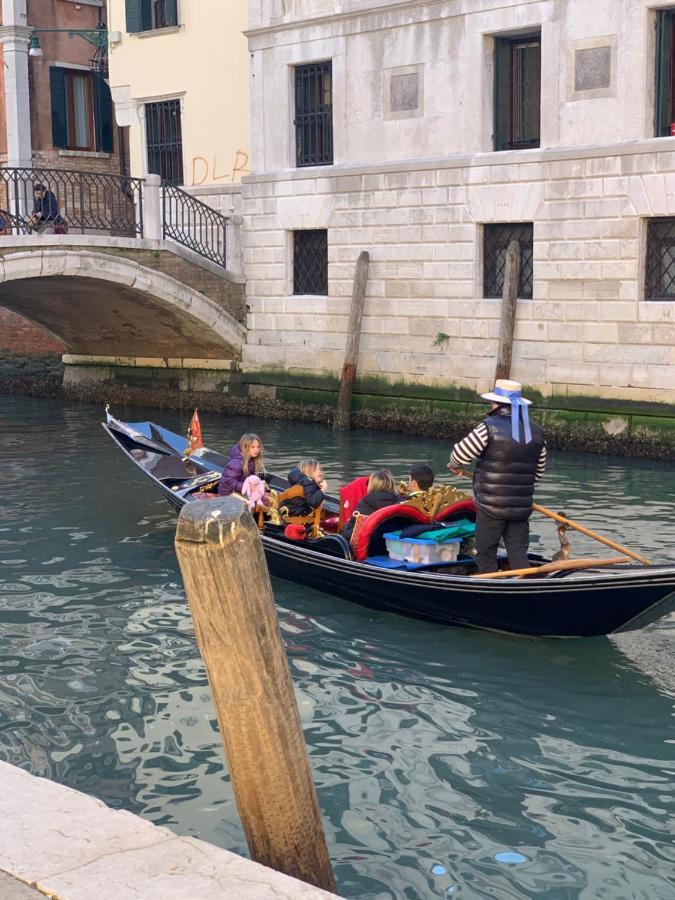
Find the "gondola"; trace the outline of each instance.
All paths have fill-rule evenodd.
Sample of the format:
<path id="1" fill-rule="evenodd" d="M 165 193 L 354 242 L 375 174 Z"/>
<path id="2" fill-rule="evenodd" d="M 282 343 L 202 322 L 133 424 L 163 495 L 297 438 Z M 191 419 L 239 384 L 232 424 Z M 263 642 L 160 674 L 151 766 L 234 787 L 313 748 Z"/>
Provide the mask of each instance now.
<path id="1" fill-rule="evenodd" d="M 377 556 L 357 561 L 342 534 L 322 534 L 314 539 L 294 540 L 286 536 L 283 525 L 265 524 L 261 537 L 271 574 L 374 609 L 448 625 L 483 629 L 533 637 L 590 637 L 638 629 L 668 614 L 675 606 L 675 565 L 624 565 L 570 572 L 564 571 L 521 579 L 502 578 L 494 581 L 473 577 L 475 562 L 461 557 L 453 563 L 423 566 L 402 564 L 389 567 Z M 116 446 L 157 488 L 178 512 L 216 479 L 227 462 L 226 456 L 204 447 L 184 458 L 189 444 L 186 438 L 150 422 L 126 423 L 108 415 L 103 427 Z M 289 486 L 286 479 L 271 474 L 270 486 L 280 492 Z M 326 499 L 327 513 L 339 511 L 338 499 Z M 547 562 L 541 556 L 529 555 L 534 566 Z M 388 530 L 397 524 L 395 515 Z"/>

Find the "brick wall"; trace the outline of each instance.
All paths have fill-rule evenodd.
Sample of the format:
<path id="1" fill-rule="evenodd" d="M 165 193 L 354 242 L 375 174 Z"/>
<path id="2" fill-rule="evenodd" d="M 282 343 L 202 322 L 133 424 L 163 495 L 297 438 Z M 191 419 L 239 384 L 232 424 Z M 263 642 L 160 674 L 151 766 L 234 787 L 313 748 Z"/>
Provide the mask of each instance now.
<path id="1" fill-rule="evenodd" d="M 244 251 L 250 331 L 243 362 L 250 370 L 271 366 L 337 373 L 342 365 L 355 261 L 361 249 L 370 251 L 371 262 L 359 358 L 359 375 L 381 375 L 388 380 L 487 388 L 494 374 L 501 301 L 482 297 L 482 225 L 493 222 L 534 222 L 534 296 L 518 303 L 512 376 L 546 395 L 584 395 L 674 403 L 675 399 L 675 303 L 643 300 L 644 237 L 647 217 L 675 215 L 671 200 L 675 190 L 675 155 L 653 139 L 628 151 L 625 145 L 581 151 L 545 151 L 461 157 L 455 160 L 325 168 L 319 177 L 301 171 L 251 178 L 244 185 Z M 292 292 L 292 231 L 303 228 L 328 228 L 329 296 L 294 296 Z M 440 346 L 433 343 L 439 332 L 450 336 Z"/>
<path id="2" fill-rule="evenodd" d="M 65 345 L 46 331 L 24 318 L 0 306 L 0 352 L 4 355 L 32 355 L 43 356 L 47 354 L 61 355 L 66 351 Z"/>

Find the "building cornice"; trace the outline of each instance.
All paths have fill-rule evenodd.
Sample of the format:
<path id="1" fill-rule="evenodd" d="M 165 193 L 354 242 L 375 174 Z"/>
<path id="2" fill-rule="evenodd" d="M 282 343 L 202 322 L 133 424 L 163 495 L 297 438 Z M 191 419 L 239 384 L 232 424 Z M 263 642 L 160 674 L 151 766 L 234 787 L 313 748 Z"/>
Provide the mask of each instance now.
<path id="1" fill-rule="evenodd" d="M 394 2 L 380 2 L 369 8 L 356 9 L 284 21 L 245 30 L 244 34 L 249 40 L 317 27 L 335 26 L 352 21 L 363 23 L 362 30 L 369 30 L 384 27 L 368 21 L 383 16 L 387 17 L 397 13 L 411 12 L 411 22 L 426 21 L 441 18 L 447 18 L 475 13 L 480 13 L 511 6 L 510 0 L 494 0 L 490 5 L 486 4 L 479 9 L 471 8 L 467 0 L 394 0 Z M 539 5 L 546 0 L 520 0 L 521 6 Z M 392 21 L 387 21 L 386 25 L 392 25 Z"/>
<path id="2" fill-rule="evenodd" d="M 13 42 L 29 44 L 33 31 L 31 27 L 12 25 L 0 26 L 0 45 Z"/>
<path id="3" fill-rule="evenodd" d="M 569 160 L 576 160 L 645 154 L 672 153 L 675 149 L 675 137 L 662 137 L 611 144 L 580 145 L 560 148 L 479 152 L 472 154 L 457 154 L 440 157 L 419 158 L 388 162 L 380 161 L 287 169 L 249 174 L 242 178 L 242 183 L 271 182 L 284 182 L 308 179 L 323 179 L 354 175 L 407 172 L 440 169 L 452 169 L 524 164 L 541 164 Z"/>
<path id="4" fill-rule="evenodd" d="M 298 29 L 303 29 L 330 24 L 330 25 L 355 19 L 366 19 L 371 17 L 424 7 L 457 5 L 462 0 L 396 0 L 396 2 L 380 3 L 368 9 L 352 10 L 309 17 L 287 21 L 281 21 L 271 25 L 245 30 L 244 35 L 249 38 L 271 35 Z M 456 15 L 460 13 L 456 10 L 448 13 L 448 15 Z"/>

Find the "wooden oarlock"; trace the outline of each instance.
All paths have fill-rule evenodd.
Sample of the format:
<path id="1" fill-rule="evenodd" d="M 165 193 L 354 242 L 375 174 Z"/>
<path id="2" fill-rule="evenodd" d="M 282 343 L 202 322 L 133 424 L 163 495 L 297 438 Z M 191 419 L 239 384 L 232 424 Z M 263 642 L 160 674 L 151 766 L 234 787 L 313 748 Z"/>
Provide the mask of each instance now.
<path id="1" fill-rule="evenodd" d="M 233 496 L 217 501 L 188 503 L 179 515 L 175 544 L 200 651 L 205 664 L 235 797 L 251 856 L 258 862 L 331 892 L 336 888 L 286 654 L 283 645 L 260 535 L 248 506 Z"/>

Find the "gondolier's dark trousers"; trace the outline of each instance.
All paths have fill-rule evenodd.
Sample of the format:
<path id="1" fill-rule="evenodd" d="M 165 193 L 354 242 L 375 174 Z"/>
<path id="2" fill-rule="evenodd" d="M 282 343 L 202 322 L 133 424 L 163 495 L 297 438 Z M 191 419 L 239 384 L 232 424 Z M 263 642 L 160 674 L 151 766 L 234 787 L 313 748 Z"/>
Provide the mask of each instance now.
<path id="1" fill-rule="evenodd" d="M 515 569 L 526 568 L 530 565 L 527 554 L 529 543 L 529 519 L 514 521 L 498 519 L 479 509 L 477 513 L 477 527 L 475 536 L 478 570 L 480 574 L 485 574 L 498 571 L 497 558 L 497 549 L 499 541 L 503 536 L 510 568 Z"/>

